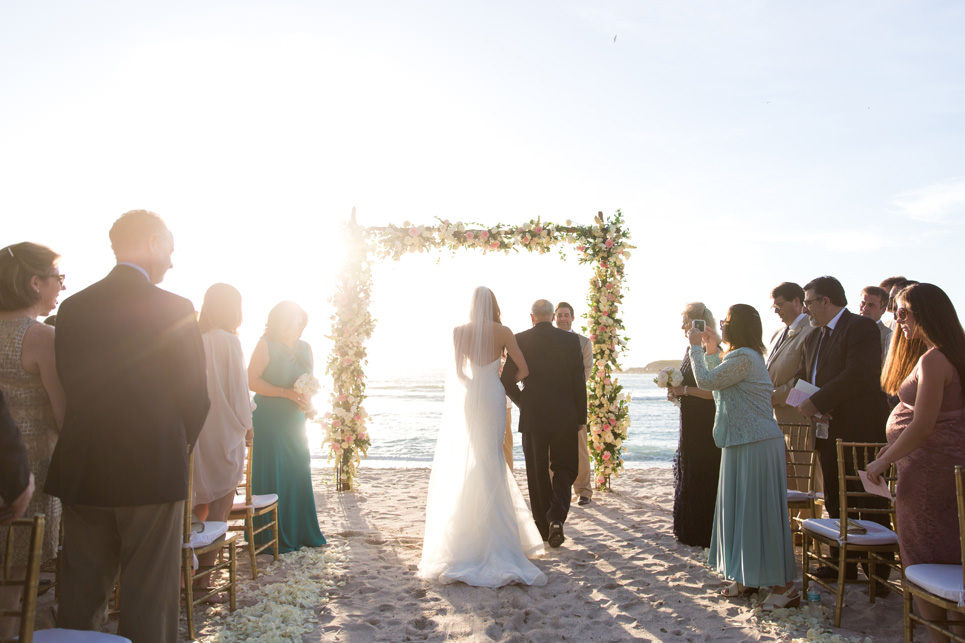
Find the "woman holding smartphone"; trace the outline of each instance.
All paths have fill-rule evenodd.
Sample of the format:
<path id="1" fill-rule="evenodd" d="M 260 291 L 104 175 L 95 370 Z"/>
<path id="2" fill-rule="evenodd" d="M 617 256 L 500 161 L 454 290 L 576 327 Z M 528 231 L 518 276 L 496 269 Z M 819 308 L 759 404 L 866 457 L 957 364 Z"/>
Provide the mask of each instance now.
<path id="1" fill-rule="evenodd" d="M 684 384 L 668 389 L 668 398 L 680 401 L 680 436 L 674 464 L 675 484 L 673 532 L 676 539 L 686 545 L 708 547 L 710 543 L 721 451 L 714 443 L 712 436 L 715 411 L 715 404 L 711 392 L 698 389 L 687 351 L 680 368 Z M 685 336 L 695 327 L 713 328 L 715 318 L 703 303 L 695 302 L 686 305 L 683 311 L 681 328 Z"/>

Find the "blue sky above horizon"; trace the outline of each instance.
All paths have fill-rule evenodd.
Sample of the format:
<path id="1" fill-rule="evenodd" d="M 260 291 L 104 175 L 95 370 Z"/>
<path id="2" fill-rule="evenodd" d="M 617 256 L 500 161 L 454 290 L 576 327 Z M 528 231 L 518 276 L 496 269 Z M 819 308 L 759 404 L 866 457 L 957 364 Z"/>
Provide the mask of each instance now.
<path id="1" fill-rule="evenodd" d="M 326 301 L 339 260 L 338 225 L 356 205 L 362 223 L 431 222 L 436 216 L 488 223 L 543 219 L 589 222 L 596 211 L 622 209 L 634 234 L 625 316 L 632 341 L 627 367 L 683 354 L 678 313 L 686 301 L 705 300 L 719 317 L 736 301 L 756 305 L 774 330 L 767 293 L 779 282 L 835 274 L 856 304 L 861 288 L 896 273 L 938 284 L 965 307 L 965 277 L 958 267 L 965 201 L 965 7 L 957 2 L 696 2 L 530 2 L 287 2 L 133 3 L 4 2 L 0 7 L 0 209 L 4 214 L 2 245 L 30 238 L 61 252 L 70 293 L 98 278 L 112 264 L 105 231 L 120 212 L 143 206 L 163 215 L 176 235 L 175 266 L 164 286 L 200 302 L 206 286 L 218 280 L 236 284 L 246 296 L 246 337 L 255 338 L 271 303 L 293 297 L 313 314 L 308 336 L 320 361 L 328 322 Z M 449 325 L 464 316 L 472 288 L 480 282 L 492 286 L 513 329 L 526 327 L 528 303 L 537 298 L 566 299 L 583 309 L 587 269 L 551 257 L 465 257 L 413 257 L 377 269 L 373 309 L 381 323 L 372 343 L 373 370 L 430 369 L 444 359 Z"/>

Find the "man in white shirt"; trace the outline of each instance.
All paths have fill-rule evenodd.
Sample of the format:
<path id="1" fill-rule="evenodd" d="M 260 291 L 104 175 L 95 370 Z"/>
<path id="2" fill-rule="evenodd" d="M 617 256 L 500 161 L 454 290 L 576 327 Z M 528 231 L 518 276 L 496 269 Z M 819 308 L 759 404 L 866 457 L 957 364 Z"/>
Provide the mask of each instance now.
<path id="1" fill-rule="evenodd" d="M 867 317 L 875 321 L 880 333 L 881 340 L 882 364 L 884 364 L 893 331 L 881 321 L 881 317 L 889 306 L 890 301 L 889 293 L 879 286 L 867 286 L 862 290 L 859 308 L 859 312 L 862 316 Z"/>
<path id="2" fill-rule="evenodd" d="M 587 439 L 587 430 L 585 424 L 578 430 L 578 446 L 579 464 L 578 473 L 573 485 L 574 492 L 578 497 L 578 505 L 585 505 L 591 503 L 592 493 L 592 481 L 590 461 Z M 562 330 L 573 332 L 572 326 L 575 316 L 573 307 L 566 302 L 560 302 L 555 309 L 555 322 L 557 327 Z M 592 344 L 589 338 L 577 334 L 581 347 L 584 370 L 584 379 L 588 380 L 592 367 Z"/>
<path id="3" fill-rule="evenodd" d="M 772 400 L 776 420 L 780 423 L 789 424 L 799 424 L 809 422 L 794 407 L 786 405 L 786 399 L 796 380 L 803 354 L 805 339 L 815 330 L 810 324 L 803 305 L 804 291 L 797 283 L 785 282 L 774 288 L 771 294 L 774 311 L 784 323 L 784 327 L 780 329 L 772 336 L 766 363 L 774 388 Z"/>

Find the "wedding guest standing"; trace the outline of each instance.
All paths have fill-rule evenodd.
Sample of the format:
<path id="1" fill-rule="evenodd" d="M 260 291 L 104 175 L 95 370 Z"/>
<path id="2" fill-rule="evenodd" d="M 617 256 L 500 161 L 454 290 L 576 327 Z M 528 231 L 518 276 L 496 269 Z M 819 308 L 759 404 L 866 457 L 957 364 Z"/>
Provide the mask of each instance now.
<path id="1" fill-rule="evenodd" d="M 673 532 L 676 539 L 685 545 L 705 547 L 710 546 L 721 452 L 714 442 L 712 434 L 715 412 L 715 403 L 711 392 L 698 388 L 687 351 L 680 368 L 684 384 L 669 390 L 669 396 L 680 401 L 680 436 L 674 464 L 675 489 L 673 513 Z M 703 320 L 706 327 L 712 329 L 715 323 L 712 313 L 702 302 L 688 303 L 682 314 L 682 329 L 686 337 L 696 320 Z"/>
<path id="2" fill-rule="evenodd" d="M 117 264 L 105 278 L 63 301 L 58 313 L 56 336 L 57 369 L 66 393 L 66 411 L 62 433 L 51 462 L 45 491 L 62 499 L 65 535 L 57 625 L 69 629 L 96 629 L 119 574 L 121 610 L 117 633 L 138 642 L 175 642 L 178 638 L 179 578 L 184 500 L 187 495 L 188 447 L 195 443 L 209 409 L 203 344 L 191 302 L 157 287 L 172 264 L 173 236 L 159 216 L 139 209 L 121 215 L 109 232 Z"/>
<path id="3" fill-rule="evenodd" d="M 34 490 L 34 477 L 30 471 L 26 448 L 22 441 L 19 431 L 7 407 L 5 399 L 0 391 L 0 527 L 23 516 Z M 0 549 L 0 563 L 2 559 L 4 549 Z"/>
<path id="4" fill-rule="evenodd" d="M 299 338 L 308 322 L 307 315 L 296 303 L 285 301 L 276 305 L 269 313 L 264 335 L 255 347 L 248 369 L 249 387 L 255 394 L 252 488 L 255 494 L 276 493 L 279 497 L 279 551 L 283 553 L 299 549 L 303 546 L 320 546 L 327 543 L 318 525 L 310 465 L 310 457 L 305 429 L 306 414 L 311 402 L 298 394 L 293 387 L 298 378 L 313 371 L 313 359 L 310 346 Z M 263 532 L 258 537 L 267 538 L 270 534 Z"/>
<path id="5" fill-rule="evenodd" d="M 887 428 L 888 445 L 867 468 L 868 476 L 877 481 L 892 463 L 897 463 L 898 476 L 896 506 L 900 553 L 903 566 L 922 564 L 961 564 L 954 473 L 954 465 L 965 465 L 965 335 L 952 302 L 938 286 L 921 282 L 898 293 L 896 339 L 882 378 L 884 391 L 898 395 L 900 401 L 890 415 Z M 942 609 L 916 599 L 919 612 L 928 619 L 950 618 Z"/>
<path id="6" fill-rule="evenodd" d="M 64 416 L 65 396 L 56 370 L 54 345 L 55 329 L 38 322 L 38 317 L 46 316 L 56 307 L 64 279 L 57 266 L 58 255 L 47 247 L 24 241 L 0 250 L 0 389 L 24 442 L 37 489 L 25 513 L 29 516 L 40 512 L 46 516 L 43 544 L 43 561 L 49 561 L 57 555 L 58 539 L 61 510 L 60 501 L 42 491 Z M 12 558 L 13 565 L 26 565 L 29 545 L 26 539 L 17 539 Z M 5 546 L 6 536 L 0 537 L 0 545 Z"/>
<path id="7" fill-rule="evenodd" d="M 587 433 L 586 426 L 584 425 L 579 429 L 577 439 L 579 460 L 577 476 L 573 484 L 573 491 L 578 497 L 578 505 L 582 506 L 590 503 L 592 498 L 592 469 L 587 440 Z M 592 369 L 592 344 L 590 339 L 573 331 L 572 326 L 575 316 L 574 308 L 568 302 L 561 302 L 557 305 L 554 315 L 556 326 L 562 330 L 576 334 L 580 342 L 583 369 L 584 381 L 588 380 Z"/>
<path id="8" fill-rule="evenodd" d="M 207 391 L 211 406 L 193 452 L 194 462 L 194 490 L 193 507 L 194 515 L 201 521 L 226 522 L 234 500 L 237 485 L 242 476 L 245 460 L 245 443 L 252 440 L 252 410 L 243 352 L 237 332 L 242 320 L 242 300 L 240 292 L 228 284 L 219 283 L 211 286 L 206 292 L 199 318 L 199 324 L 205 351 Z M 200 565 L 212 565 L 219 552 L 213 551 L 199 556 Z"/>
<path id="9" fill-rule="evenodd" d="M 780 423 L 800 424 L 809 421 L 793 407 L 786 405 L 786 398 L 796 382 L 803 353 L 805 340 L 814 330 L 803 310 L 804 291 L 797 283 L 785 282 L 775 288 L 771 294 L 774 311 L 785 325 L 773 335 L 767 358 L 766 365 L 774 387 L 772 401 L 776 420 Z"/>
<path id="10" fill-rule="evenodd" d="M 727 597 L 738 596 L 747 588 L 770 588 L 771 592 L 764 602 L 764 608 L 780 608 L 800 604 L 800 594 L 794 586 L 796 567 L 787 512 L 784 437 L 773 416 L 771 401 L 773 387 L 763 358 L 762 325 L 758 312 L 750 305 L 736 304 L 730 308 L 726 319 L 721 322 L 722 338 L 711 328 L 702 333 L 695 329 L 690 330 L 690 359 L 698 387 L 713 392 L 717 407 L 712 436 L 722 452 L 709 561 L 724 577 L 732 581 L 721 593 Z M 722 360 L 719 354 L 719 338 L 728 344 L 728 349 Z"/>
<path id="11" fill-rule="evenodd" d="M 836 440 L 860 442 L 884 442 L 884 432 L 888 411 L 886 399 L 880 385 L 881 367 L 880 334 L 873 320 L 848 312 L 845 292 L 840 282 L 833 277 L 823 275 L 805 285 L 805 305 L 811 324 L 817 329 L 806 339 L 804 358 L 799 376 L 821 389 L 795 408 L 805 417 L 821 417 L 827 423 L 826 436 L 816 430 L 816 445 L 822 470 L 826 509 L 831 519 L 840 517 Z M 837 570 L 823 565 L 815 573 L 821 577 L 837 578 Z M 870 514 L 867 519 L 885 524 L 889 522 L 885 514 Z M 846 571 L 847 578 L 856 579 L 857 569 L 854 563 L 848 563 Z M 882 498 L 867 501 L 884 505 L 888 502 Z M 854 488 L 859 491 L 861 484 L 854 482 Z M 881 573 L 890 573 L 889 567 Z"/>
<path id="12" fill-rule="evenodd" d="M 889 302 L 889 293 L 879 286 L 867 286 L 862 291 L 859 306 L 859 314 L 875 321 L 880 334 L 881 341 L 882 363 L 885 361 L 893 331 L 880 320 L 886 310 Z"/>

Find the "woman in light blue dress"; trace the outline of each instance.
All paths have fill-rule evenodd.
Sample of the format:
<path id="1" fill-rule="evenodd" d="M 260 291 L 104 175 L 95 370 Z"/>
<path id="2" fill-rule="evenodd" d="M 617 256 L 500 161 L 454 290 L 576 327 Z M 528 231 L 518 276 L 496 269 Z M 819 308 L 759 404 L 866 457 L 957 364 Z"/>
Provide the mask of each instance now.
<path id="1" fill-rule="evenodd" d="M 713 433 L 715 442 L 722 450 L 715 514 L 708 561 L 731 583 L 721 592 L 726 597 L 738 596 L 753 588 L 769 588 L 771 593 L 764 601 L 765 609 L 794 606 L 800 604 L 800 594 L 793 582 L 797 574 L 787 510 L 785 448 L 783 435 L 773 416 L 771 397 L 773 389 L 763 357 L 762 327 L 759 313 L 750 305 L 736 304 L 730 308 L 726 319 L 721 322 L 722 339 L 711 329 L 689 332 L 690 356 L 697 385 L 702 389 L 712 391 L 717 405 Z M 722 360 L 718 353 L 720 339 L 729 346 Z"/>

